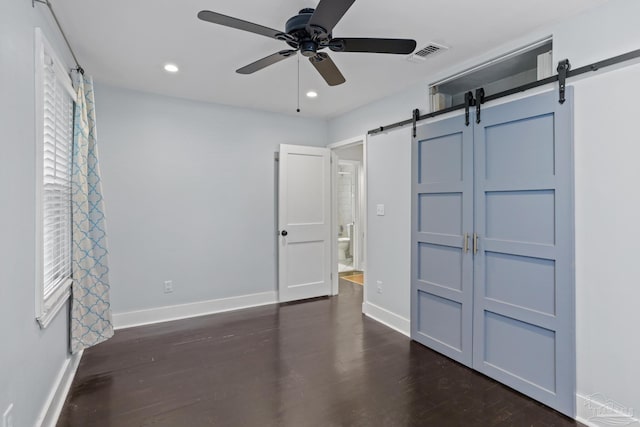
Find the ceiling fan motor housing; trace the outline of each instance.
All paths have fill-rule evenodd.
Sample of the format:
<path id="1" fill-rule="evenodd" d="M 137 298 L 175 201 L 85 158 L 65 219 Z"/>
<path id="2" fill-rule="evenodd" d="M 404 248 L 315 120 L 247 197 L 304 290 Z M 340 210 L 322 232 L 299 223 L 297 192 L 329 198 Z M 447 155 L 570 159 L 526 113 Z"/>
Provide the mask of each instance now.
<path id="1" fill-rule="evenodd" d="M 285 28 L 285 32 L 295 38 L 297 42 L 291 41 L 286 41 L 292 48 L 299 48 L 302 55 L 308 57 L 314 57 L 319 47 L 322 48 L 325 46 L 319 46 L 318 41 L 329 39 L 331 35 L 327 34 L 325 30 L 318 27 L 313 36 L 308 32 L 308 24 L 315 10 L 312 8 L 306 8 L 299 11 L 299 14 L 290 18 L 286 23 Z"/>
<path id="2" fill-rule="evenodd" d="M 306 29 L 307 25 L 313 14 L 314 9 L 310 8 L 306 8 L 301 10 L 300 10 L 299 14 L 288 19 L 285 25 L 285 32 L 289 34 L 294 36 L 300 32 L 306 33 Z"/>

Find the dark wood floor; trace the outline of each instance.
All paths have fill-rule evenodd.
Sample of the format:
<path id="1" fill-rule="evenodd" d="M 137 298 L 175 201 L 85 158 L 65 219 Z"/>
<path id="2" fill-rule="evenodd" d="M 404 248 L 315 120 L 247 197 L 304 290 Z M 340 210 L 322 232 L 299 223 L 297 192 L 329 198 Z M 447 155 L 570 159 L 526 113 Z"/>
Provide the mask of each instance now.
<path id="1" fill-rule="evenodd" d="M 292 304 L 269 306 L 117 331 L 114 338 L 85 352 L 57 426 L 186 426 L 575 426 L 580 424 L 434 352 L 390 329 L 361 315 L 362 286 L 341 280 L 340 296 Z"/>

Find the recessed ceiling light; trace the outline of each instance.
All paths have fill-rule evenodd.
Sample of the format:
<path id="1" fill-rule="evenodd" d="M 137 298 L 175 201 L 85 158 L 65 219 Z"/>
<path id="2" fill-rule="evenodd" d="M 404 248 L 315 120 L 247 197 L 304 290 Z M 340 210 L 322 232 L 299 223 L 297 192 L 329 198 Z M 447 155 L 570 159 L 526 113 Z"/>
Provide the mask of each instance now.
<path id="1" fill-rule="evenodd" d="M 179 71 L 179 69 L 177 65 L 170 63 L 168 63 L 164 65 L 164 70 L 171 73 L 175 73 Z"/>
<path id="2" fill-rule="evenodd" d="M 310 98 L 314 98 L 318 96 L 317 92 L 313 91 L 310 91 L 306 93 L 306 96 Z"/>

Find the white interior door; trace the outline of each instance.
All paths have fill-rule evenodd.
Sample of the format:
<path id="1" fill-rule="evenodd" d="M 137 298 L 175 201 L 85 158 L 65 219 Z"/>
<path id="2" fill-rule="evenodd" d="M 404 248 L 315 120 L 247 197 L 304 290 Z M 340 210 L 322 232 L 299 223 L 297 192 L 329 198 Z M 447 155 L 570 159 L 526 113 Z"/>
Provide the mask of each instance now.
<path id="1" fill-rule="evenodd" d="M 331 194 L 330 163 L 330 150 L 325 148 L 289 145 L 281 144 L 280 148 L 279 167 L 279 286 L 279 301 L 283 302 L 328 295 L 331 293 L 331 254 L 332 236 L 330 228 L 331 218 L 330 200 Z"/>

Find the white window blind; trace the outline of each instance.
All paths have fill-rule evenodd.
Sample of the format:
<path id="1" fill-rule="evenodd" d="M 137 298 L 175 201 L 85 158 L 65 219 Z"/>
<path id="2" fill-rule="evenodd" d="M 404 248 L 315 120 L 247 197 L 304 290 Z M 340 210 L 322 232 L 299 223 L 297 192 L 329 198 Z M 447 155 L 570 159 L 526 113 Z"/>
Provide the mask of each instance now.
<path id="1" fill-rule="evenodd" d="M 68 72 L 68 67 L 61 62 L 39 29 L 36 29 L 36 82 L 37 174 L 37 240 L 36 317 L 42 327 L 46 327 L 68 298 L 70 294 L 71 278 L 71 185 L 73 134 L 73 111 L 75 95 Z"/>
<path id="2" fill-rule="evenodd" d="M 73 130 L 73 100 L 56 76 L 53 59 L 45 51 L 44 64 L 44 117 L 42 202 L 43 206 L 43 270 L 44 298 L 46 299 L 65 281 L 71 278 L 71 161 Z"/>

